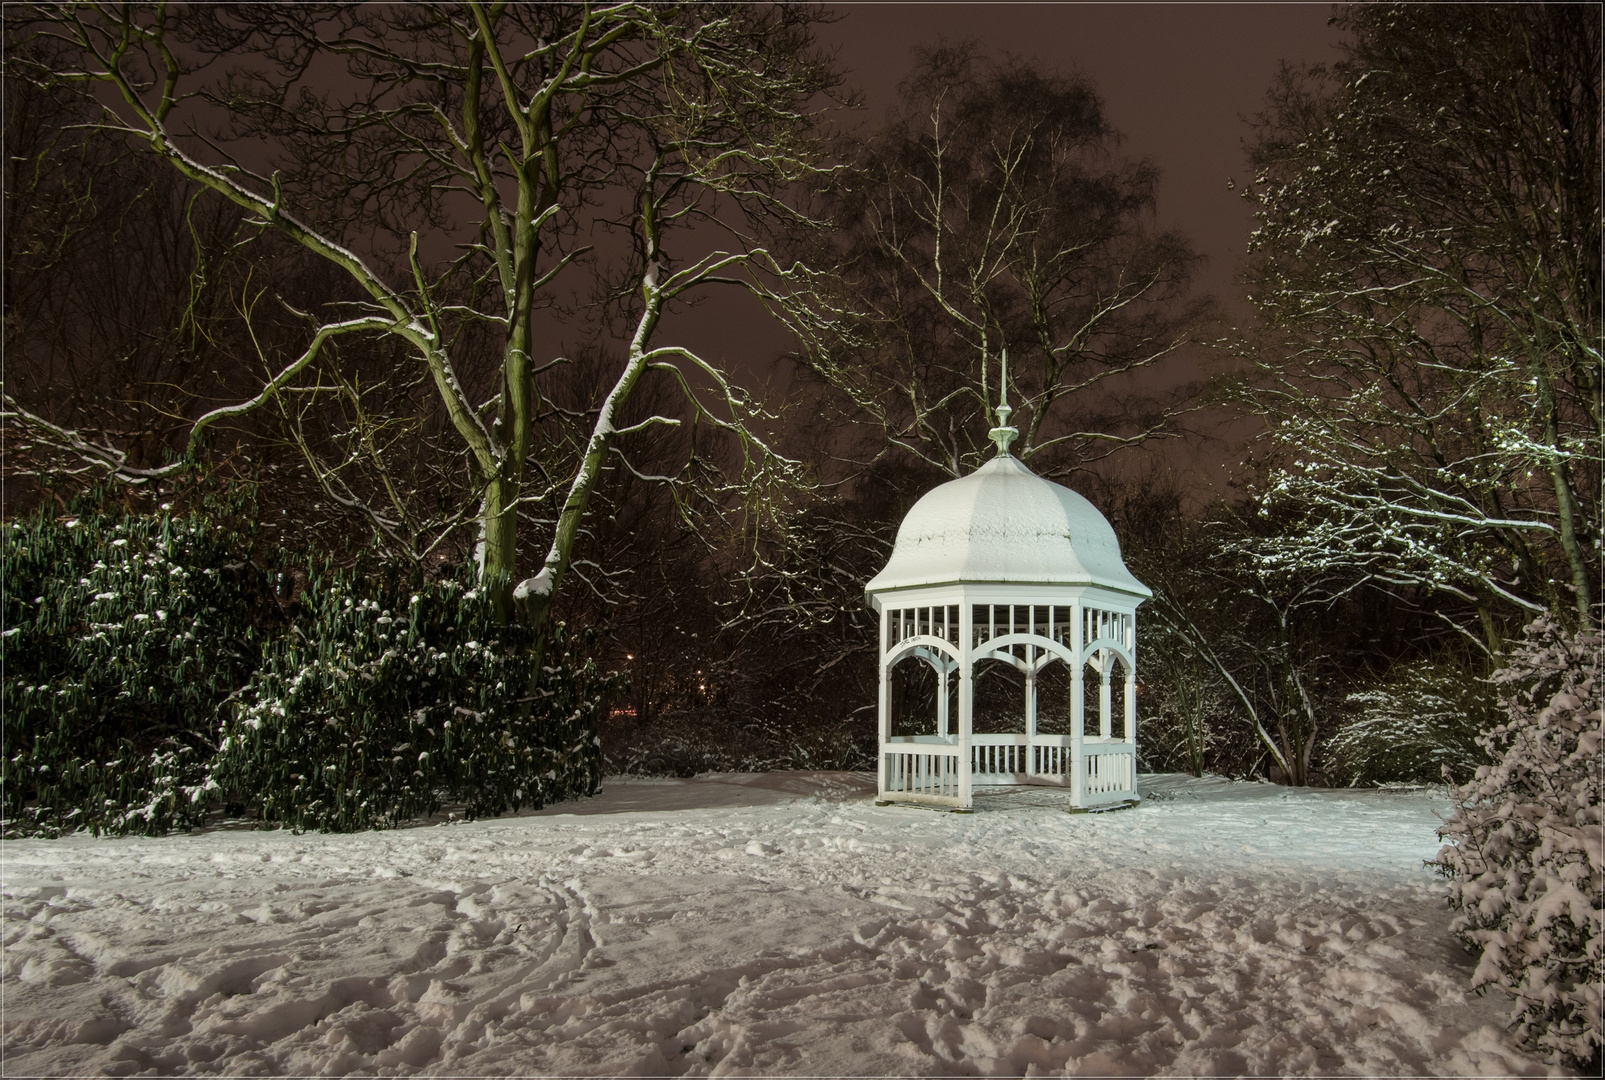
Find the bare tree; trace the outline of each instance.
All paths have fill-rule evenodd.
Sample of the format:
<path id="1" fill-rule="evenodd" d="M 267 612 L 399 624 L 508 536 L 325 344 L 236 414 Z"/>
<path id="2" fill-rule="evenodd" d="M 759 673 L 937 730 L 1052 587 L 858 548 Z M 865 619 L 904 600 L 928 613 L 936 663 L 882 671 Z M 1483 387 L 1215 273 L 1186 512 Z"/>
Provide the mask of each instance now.
<path id="1" fill-rule="evenodd" d="M 291 424 L 324 490 L 417 558 L 466 525 L 476 530 L 484 583 L 501 615 L 543 623 L 566 576 L 597 480 L 637 434 L 685 419 L 659 412 L 625 424 L 625 408 L 644 381 L 667 380 L 693 421 L 733 436 L 749 480 L 787 469 L 761 438 L 762 409 L 708 360 L 661 340 L 663 319 L 707 287 L 739 285 L 780 306 L 809 278 L 803 268 L 779 265 L 757 239 L 765 223 L 804 228 L 813 223 L 790 208 L 788 191 L 827 168 L 815 132 L 819 103 L 836 78 L 811 41 L 820 12 L 792 7 L 703 8 L 624 3 L 595 7 L 505 4 L 200 7 L 64 4 L 37 8 L 26 28 L 37 47 L 14 54 L 12 67 L 54 87 L 78 86 L 98 108 L 97 127 L 144 147 L 196 186 L 241 208 L 259 234 L 289 240 L 338 272 L 341 288 L 308 308 L 283 305 L 303 326 L 300 343 L 285 353 L 262 352 L 268 374 L 249 395 L 187 418 L 185 461 L 144 467 L 94 433 L 58 426 L 7 394 L 7 416 L 117 475 L 134 481 L 169 475 L 195 459 L 207 430 L 274 405 Z M 618 366 L 604 394 L 576 410 L 541 389 L 564 358 L 564 341 L 617 346 Z M 389 463 L 435 418 L 443 458 L 436 470 L 464 499 L 441 510 L 433 493 L 395 483 Z M 336 362 L 342 342 L 387 342 L 403 392 L 373 396 Z M 546 551 L 535 574 L 518 580 L 519 521 L 542 505 L 552 508 L 538 528 Z M 326 460 L 309 426 L 339 435 L 342 457 Z"/>
<path id="2" fill-rule="evenodd" d="M 1268 571 L 1249 556 L 1256 537 L 1229 513 L 1213 522 L 1221 535 L 1204 538 L 1193 552 L 1197 562 L 1154 578 L 1156 600 L 1152 617 L 1162 625 L 1165 639 L 1181 649 L 1219 681 L 1226 701 L 1246 720 L 1261 748 L 1293 786 L 1310 783 L 1314 753 L 1324 729 L 1329 734 L 1336 718 L 1327 715 L 1322 687 L 1335 665 L 1334 644 L 1320 626 L 1344 610 L 1344 601 L 1359 585 L 1341 575 Z M 1194 683 L 1201 681 L 1195 667 L 1184 672 Z"/>
<path id="3" fill-rule="evenodd" d="M 113 435 L 135 468 L 159 467 L 188 407 L 217 395 L 248 393 L 250 341 L 237 325 L 231 300 L 254 262 L 233 250 L 240 237 L 241 212 L 219 200 L 196 200 L 177 173 L 133 149 L 96 138 L 82 127 L 89 115 L 82 103 L 13 78 L 6 87 L 3 240 L 5 386 L 10 395 L 32 402 L 49 422 Z M 44 470 L 98 475 L 102 470 L 32 443 L 27 430 L 7 424 L 4 469 L 8 478 L 35 476 Z M 30 484 L 9 485 L 8 506 L 27 498 Z"/>
<path id="4" fill-rule="evenodd" d="M 1162 429 L 1167 409 L 1134 392 L 1132 376 L 1175 352 L 1188 340 L 1206 306 L 1184 298 L 1197 257 L 1181 236 L 1151 228 L 1158 174 L 1152 163 L 1123 158 L 1096 91 L 1083 79 L 1050 75 L 1021 62 L 988 62 L 972 44 L 924 49 L 888 125 L 860 148 L 862 174 L 835 192 L 848 242 L 844 286 L 868 319 L 814 351 L 811 368 L 898 447 L 952 477 L 962 474 L 983 459 L 991 396 L 984 359 L 1009 351 L 1010 394 L 1021 433 L 1015 453 L 1052 475 L 1063 475 Z"/>
<path id="5" fill-rule="evenodd" d="M 1322 747 L 1344 722 L 1343 699 L 1356 686 L 1371 686 L 1374 672 L 1417 654 L 1433 618 L 1341 569 L 1267 564 L 1260 556 L 1264 539 L 1283 533 L 1286 523 L 1273 513 L 1260 514 L 1263 503 L 1218 503 L 1202 515 L 1187 511 L 1188 496 L 1174 476 L 1155 469 L 1110 488 L 1104 498 L 1132 571 L 1155 591 L 1154 601 L 1144 607 L 1149 658 L 1138 699 L 1140 719 L 1158 738 L 1148 737 L 1151 750 L 1196 770 L 1205 765 L 1227 772 L 1253 772 L 1268 760 L 1270 773 L 1298 786 L 1316 781 L 1323 770 Z"/>

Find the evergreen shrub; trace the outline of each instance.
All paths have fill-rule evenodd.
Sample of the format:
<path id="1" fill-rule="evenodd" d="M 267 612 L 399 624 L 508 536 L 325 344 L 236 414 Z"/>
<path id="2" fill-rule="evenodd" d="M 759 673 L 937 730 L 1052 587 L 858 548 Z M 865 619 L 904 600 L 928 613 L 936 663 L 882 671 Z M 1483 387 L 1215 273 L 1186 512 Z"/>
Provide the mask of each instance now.
<path id="1" fill-rule="evenodd" d="M 1451 928 L 1469 948 L 1481 953 L 1472 985 L 1505 987 L 1514 997 L 1516 1034 L 1529 1044 L 1575 1066 L 1597 1063 L 1605 1040 L 1602 993 L 1605 975 L 1605 839 L 1601 806 L 1602 772 L 1601 635 L 1597 632 L 1568 633 L 1549 618 L 1540 618 L 1494 676 L 1508 719 L 1486 733 L 1483 744 L 1494 760 L 1455 793 L 1455 810 L 1439 832 L 1448 842 L 1434 864 L 1450 878 L 1450 904 L 1461 911 Z"/>
<path id="2" fill-rule="evenodd" d="M 466 564 L 437 579 L 369 557 L 352 568 L 338 569 L 327 555 L 301 556 L 255 544 L 249 494 L 206 501 L 188 515 L 127 513 L 93 494 L 71 504 L 62 519 L 40 512 L 3 526 L 0 569 L 4 579 L 4 629 L 0 633 L 4 749 L 0 756 L 0 813 L 9 834 L 54 835 L 69 831 L 157 834 L 194 827 L 222 813 L 300 829 L 345 830 L 396 824 L 456 803 L 470 816 L 491 815 L 594 792 L 600 779 L 599 718 L 614 681 L 576 653 L 595 644 L 550 627 L 538 679 L 532 630 L 495 624 Z"/>
<path id="3" fill-rule="evenodd" d="M 339 831 L 391 825 L 436 812 L 444 804 L 461 804 L 469 816 L 486 816 L 594 793 L 601 780 L 599 720 L 615 681 L 576 656 L 561 626 L 551 630 L 540 678 L 536 680 L 535 632 L 525 626 L 494 624 L 487 599 L 472 586 L 474 567 L 465 564 L 447 579 L 428 582 L 393 565 L 340 570 L 326 564 L 308 580 L 301 614 L 288 633 L 271 642 L 260 668 L 227 710 L 211 778 L 231 801 L 251 801 L 261 822 Z"/>
<path id="4" fill-rule="evenodd" d="M 71 502 L 60 520 L 41 511 L 0 528 L 5 627 L 0 642 L 4 753 L 0 755 L 0 809 L 11 831 L 51 834 L 83 828 L 97 832 L 157 834 L 194 825 L 206 814 L 206 773 L 212 750 L 211 719 L 220 703 L 246 682 L 258 662 L 263 638 L 281 621 L 270 572 L 251 560 L 252 535 L 232 523 L 247 506 L 240 498 L 210 501 L 204 510 L 184 515 L 141 516 L 104 507 L 100 492 Z"/>

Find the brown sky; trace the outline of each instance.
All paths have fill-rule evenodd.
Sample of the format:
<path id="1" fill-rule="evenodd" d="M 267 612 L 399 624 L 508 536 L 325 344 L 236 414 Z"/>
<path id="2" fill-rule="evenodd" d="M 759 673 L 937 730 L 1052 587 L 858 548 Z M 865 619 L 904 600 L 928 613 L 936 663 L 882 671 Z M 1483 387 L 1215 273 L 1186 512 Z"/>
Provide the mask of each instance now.
<path id="1" fill-rule="evenodd" d="M 835 5 L 846 17 L 834 27 L 841 62 L 868 98 L 867 120 L 879 122 L 911 64 L 912 48 L 938 39 L 979 39 L 984 45 L 1062 72 L 1078 72 L 1090 78 L 1104 98 L 1110 120 L 1126 137 L 1126 152 L 1153 159 L 1163 170 L 1158 209 L 1159 225 L 1183 230 L 1210 260 L 1199 286 L 1225 299 L 1251 227 L 1251 215 L 1239 195 L 1225 187 L 1228 176 L 1241 183 L 1247 173 L 1241 144 L 1247 129 L 1241 117 L 1259 110 L 1278 64 L 1335 60 L 1338 34 L 1327 26 L 1331 4 L 1222 4 L 1201 2 L 1073 4 L 1033 3 L 876 3 Z"/>
<path id="2" fill-rule="evenodd" d="M 1225 183 L 1246 178 L 1243 117 L 1258 110 L 1279 64 L 1335 60 L 1338 34 L 1326 25 L 1332 8 L 1328 3 L 975 3 L 853 3 L 829 5 L 844 17 L 824 32 L 853 86 L 864 92 L 868 102 L 859 123 L 878 125 L 911 66 L 914 48 L 938 39 L 978 39 L 985 47 L 1089 78 L 1105 99 L 1109 119 L 1126 136 L 1126 152 L 1151 158 L 1162 170 L 1157 224 L 1181 230 L 1208 259 L 1195 288 L 1224 300 L 1230 313 L 1242 315 L 1232 283 L 1253 222 L 1248 207 Z M 757 318 L 752 324 L 725 307 L 688 315 L 680 330 L 693 344 L 743 374 L 768 368 L 772 355 L 787 348 L 787 340 Z"/>

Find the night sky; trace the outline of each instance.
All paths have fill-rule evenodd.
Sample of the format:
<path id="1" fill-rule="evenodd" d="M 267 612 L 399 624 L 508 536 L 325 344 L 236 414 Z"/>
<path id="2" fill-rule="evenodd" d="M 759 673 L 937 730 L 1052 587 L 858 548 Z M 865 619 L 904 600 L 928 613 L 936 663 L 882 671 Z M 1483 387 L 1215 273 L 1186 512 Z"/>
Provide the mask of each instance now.
<path id="1" fill-rule="evenodd" d="M 1232 4 L 1192 3 L 1056 4 L 837 4 L 844 18 L 830 30 L 851 83 L 867 94 L 865 122 L 879 123 L 912 63 L 912 49 L 944 37 L 954 40 L 976 39 L 989 49 L 1040 64 L 1048 70 L 1086 75 L 1103 96 L 1111 123 L 1125 135 L 1127 153 L 1152 158 L 1162 169 L 1158 225 L 1181 229 L 1209 259 L 1198 287 L 1225 300 L 1251 226 L 1251 213 L 1239 194 L 1225 187 L 1229 176 L 1241 184 L 1247 177 L 1244 117 L 1259 110 L 1279 63 L 1328 62 L 1337 58 L 1338 33 L 1327 26 L 1331 4 Z"/>

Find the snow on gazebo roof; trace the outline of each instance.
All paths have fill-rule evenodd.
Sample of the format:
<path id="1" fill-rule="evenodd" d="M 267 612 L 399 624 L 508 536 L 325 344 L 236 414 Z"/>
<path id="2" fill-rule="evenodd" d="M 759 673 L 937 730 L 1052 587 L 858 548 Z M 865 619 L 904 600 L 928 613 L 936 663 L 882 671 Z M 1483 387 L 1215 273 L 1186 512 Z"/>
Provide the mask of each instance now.
<path id="1" fill-rule="evenodd" d="M 1112 526 L 1087 499 L 1070 489 L 1038 476 L 1005 450 L 970 475 L 939 485 L 916 502 L 901 524 L 887 566 L 866 585 L 866 595 L 902 588 L 961 583 L 1008 583 L 1050 585 L 1094 585 L 1147 598 L 1153 593 L 1127 570 Z"/>

